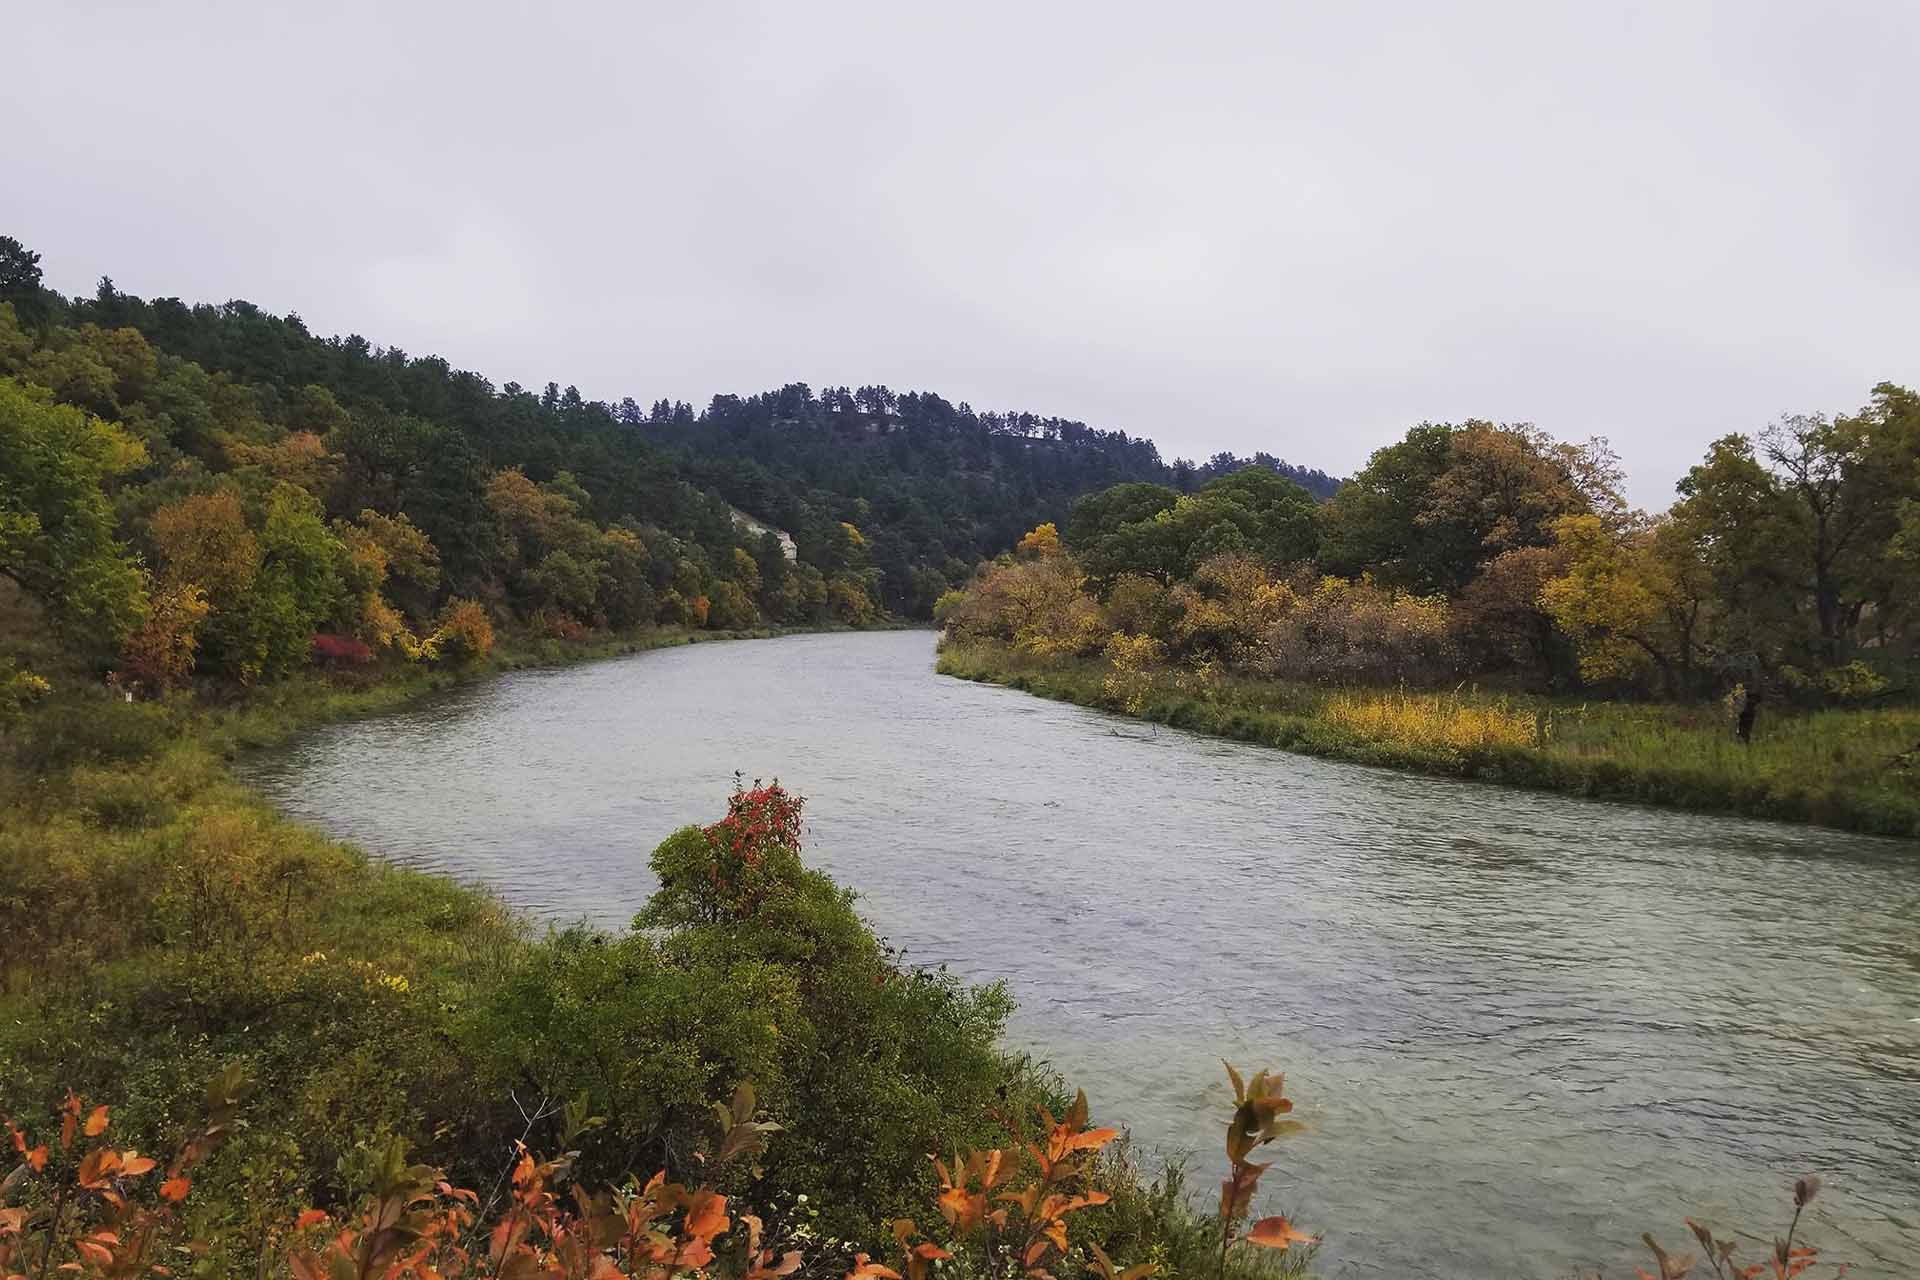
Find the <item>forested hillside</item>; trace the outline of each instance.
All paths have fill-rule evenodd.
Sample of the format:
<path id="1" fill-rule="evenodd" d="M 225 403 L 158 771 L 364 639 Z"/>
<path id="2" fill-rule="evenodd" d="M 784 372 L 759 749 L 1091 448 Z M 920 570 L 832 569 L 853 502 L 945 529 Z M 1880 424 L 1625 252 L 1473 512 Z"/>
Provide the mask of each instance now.
<path id="1" fill-rule="evenodd" d="M 104 278 L 92 298 L 65 298 L 43 287 L 36 254 L 0 239 L 0 368 L 8 427 L 41 458 L 5 499 L 14 527 L 0 569 L 106 657 L 131 634 L 129 677 L 152 689 L 196 671 L 253 680 L 305 663 L 315 633 L 335 659 L 391 651 L 427 657 L 490 617 L 556 634 L 653 624 L 722 628 L 927 617 L 936 598 L 1039 518 L 1062 514 L 1077 495 L 1126 480 L 1180 484 L 1272 458 L 1164 465 L 1150 441 L 1029 414 L 980 414 L 927 393 L 789 387 L 753 397 L 719 396 L 699 415 L 684 403 L 591 402 L 550 382 L 540 393 L 363 339 L 315 336 L 301 321 L 234 300 L 219 306 L 128 296 Z M 793 546 L 738 519 L 730 508 L 791 535 Z M 1325 493 L 1331 479 L 1298 473 Z"/>
<path id="2" fill-rule="evenodd" d="M 869 532 L 886 607 L 913 616 L 925 616 L 942 590 L 963 578 L 977 559 L 1003 551 L 1037 521 L 1061 519 L 1076 496 L 1123 482 L 1159 482 L 1185 493 L 1216 476 L 1256 466 L 1288 476 L 1324 499 L 1339 483 L 1322 472 L 1291 466 L 1265 453 L 1245 459 L 1221 452 L 1200 466 L 1181 458 L 1164 465 L 1152 441 L 1075 422 L 1025 413 L 978 412 L 930 393 L 896 393 L 883 386 L 811 388 L 795 384 L 752 397 L 717 396 L 698 417 L 688 405 L 655 401 L 642 424 L 644 435 L 688 456 L 692 474 L 739 506 L 794 532 L 803 554 L 833 536 L 834 516 Z"/>

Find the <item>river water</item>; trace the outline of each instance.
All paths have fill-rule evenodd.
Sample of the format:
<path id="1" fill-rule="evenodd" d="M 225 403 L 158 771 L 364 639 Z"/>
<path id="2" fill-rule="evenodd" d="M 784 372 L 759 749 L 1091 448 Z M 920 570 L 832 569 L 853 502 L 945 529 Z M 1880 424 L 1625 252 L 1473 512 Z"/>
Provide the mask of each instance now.
<path id="1" fill-rule="evenodd" d="M 1309 1131 L 1284 1141 L 1262 1202 L 1325 1235 L 1319 1270 L 1327 1277 L 1565 1276 L 1578 1266 L 1629 1275 L 1647 1228 L 1671 1247 L 1689 1244 L 1680 1217 L 1774 1233 L 1795 1175 L 1818 1171 L 1827 1184 L 1803 1231 L 1866 1277 L 1920 1272 L 1920 847 L 1841 834 L 1591 802 L 1332 763 L 1161 729 L 931 673 L 933 635 L 898 631 L 703 645 L 474 684 L 400 714 L 314 730 L 250 769 L 284 811 L 395 860 L 483 883 L 537 917 L 623 926 L 651 891 L 647 854 L 673 828 L 719 816 L 734 773 L 779 780 L 808 797 L 808 859 L 861 892 L 863 912 L 913 961 L 1008 983 L 1021 1006 L 1010 1034 L 1088 1089 L 1098 1121 L 1125 1124 L 1148 1153 L 1194 1155 L 1198 1175 L 1211 1175 L 1228 1096 L 1219 1061 L 1284 1070 Z"/>

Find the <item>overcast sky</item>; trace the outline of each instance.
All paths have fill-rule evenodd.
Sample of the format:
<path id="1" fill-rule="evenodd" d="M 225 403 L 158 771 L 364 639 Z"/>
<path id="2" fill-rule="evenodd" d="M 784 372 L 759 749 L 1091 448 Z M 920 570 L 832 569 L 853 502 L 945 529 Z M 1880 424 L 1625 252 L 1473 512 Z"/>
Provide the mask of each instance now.
<path id="1" fill-rule="evenodd" d="M 1627 461 L 1637 502 L 1658 506 L 1710 439 L 1793 411 L 1852 410 L 1879 379 L 1920 383 L 1920 4 L 1091 4 L 555 4 L 98 4 L 67 0 L 10 10 L 0 107 L 0 229 L 39 249 L 52 287 L 86 293 L 103 273 L 130 293 L 255 303 L 522 384 L 575 383 L 591 398 L 705 399 L 797 381 L 932 389 L 980 408 L 1028 408 L 1153 437 L 1166 457 L 1261 449 L 1342 474 L 1419 419 L 1529 420 L 1567 439 L 1607 434 Z"/>

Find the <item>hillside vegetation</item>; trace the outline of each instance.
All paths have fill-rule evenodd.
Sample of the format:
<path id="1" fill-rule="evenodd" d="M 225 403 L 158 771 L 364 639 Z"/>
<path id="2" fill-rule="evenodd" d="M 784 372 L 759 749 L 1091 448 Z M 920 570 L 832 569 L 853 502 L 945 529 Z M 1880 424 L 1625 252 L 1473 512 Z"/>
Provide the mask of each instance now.
<path id="1" fill-rule="evenodd" d="M 1891 835 L 1920 835 L 1920 720 L 1912 690 L 1920 627 L 1920 395 L 1883 384 L 1856 415 L 1787 418 L 1758 434 L 1720 439 L 1680 485 L 1680 500 L 1657 516 L 1628 510 L 1604 442 L 1569 446 L 1525 425 L 1423 424 L 1381 451 L 1325 504 L 1271 471 L 1239 470 L 1184 494 L 1156 484 L 1124 484 L 1077 500 L 1064 525 L 1042 524 L 937 606 L 949 638 L 942 669 L 1179 724 L 1326 755 L 1605 796 L 1824 823 Z"/>

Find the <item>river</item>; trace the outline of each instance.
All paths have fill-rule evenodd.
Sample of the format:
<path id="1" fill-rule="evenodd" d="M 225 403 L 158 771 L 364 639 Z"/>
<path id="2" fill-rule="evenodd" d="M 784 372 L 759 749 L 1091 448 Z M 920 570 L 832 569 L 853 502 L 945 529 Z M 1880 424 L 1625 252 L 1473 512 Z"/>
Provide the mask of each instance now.
<path id="1" fill-rule="evenodd" d="M 1089 1090 L 1097 1121 L 1126 1124 L 1148 1152 L 1195 1155 L 1199 1175 L 1211 1174 L 1228 1095 L 1219 1060 L 1284 1070 L 1309 1131 L 1283 1141 L 1261 1202 L 1326 1235 L 1319 1270 L 1326 1277 L 1554 1276 L 1647 1263 L 1639 1232 L 1688 1247 L 1682 1215 L 1766 1234 L 1782 1229 L 1792 1178 L 1815 1171 L 1827 1182 L 1802 1231 L 1862 1276 L 1905 1277 L 1920 1256 L 1920 847 L 1844 834 L 1607 804 L 1350 766 L 1182 733 L 932 674 L 932 634 L 894 631 L 694 646 L 476 683 L 390 716 L 316 729 L 248 768 L 282 810 L 391 859 L 484 883 L 536 917 L 623 926 L 651 891 L 647 854 L 673 828 L 718 817 L 735 774 L 779 780 L 808 797 L 808 859 L 861 893 L 863 913 L 913 961 L 1008 983 L 1020 1006 L 1011 1034 Z"/>

